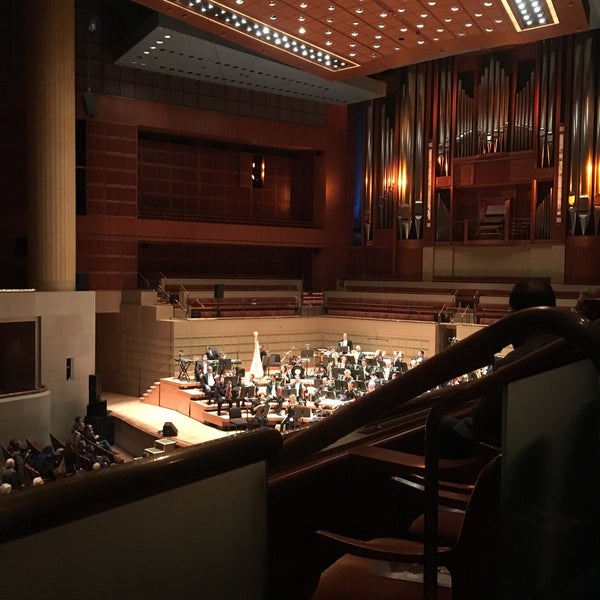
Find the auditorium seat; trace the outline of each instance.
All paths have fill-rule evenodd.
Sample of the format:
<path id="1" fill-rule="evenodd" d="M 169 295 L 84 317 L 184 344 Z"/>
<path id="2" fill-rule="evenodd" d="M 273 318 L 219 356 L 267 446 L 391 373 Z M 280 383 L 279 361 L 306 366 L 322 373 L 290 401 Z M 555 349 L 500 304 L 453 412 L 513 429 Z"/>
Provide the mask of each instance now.
<path id="1" fill-rule="evenodd" d="M 407 571 L 411 565 L 424 564 L 425 543 L 418 541 L 395 538 L 378 538 L 368 541 L 363 541 L 319 529 L 317 533 L 346 553 L 322 573 L 312 600 L 325 600 L 341 598 L 348 600 L 370 599 L 375 600 L 425 598 L 421 582 L 400 578 L 401 563 Z M 500 455 L 486 465 L 478 478 L 469 501 L 456 543 L 451 546 L 440 546 L 435 553 L 436 567 L 445 567 L 451 574 L 451 589 L 438 585 L 438 598 L 445 599 L 452 597 L 472 600 L 484 598 L 494 598 L 498 590 L 499 561 L 497 556 L 500 534 Z"/>

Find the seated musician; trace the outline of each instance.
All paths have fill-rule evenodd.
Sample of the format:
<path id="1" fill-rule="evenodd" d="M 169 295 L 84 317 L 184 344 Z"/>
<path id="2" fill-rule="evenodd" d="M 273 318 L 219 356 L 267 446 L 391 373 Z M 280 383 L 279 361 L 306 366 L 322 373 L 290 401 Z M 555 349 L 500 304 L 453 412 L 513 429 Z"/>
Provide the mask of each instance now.
<path id="1" fill-rule="evenodd" d="M 356 386 L 356 381 L 350 379 L 347 389 L 343 392 L 344 400 L 349 401 L 357 399 L 361 395 Z"/>
<path id="2" fill-rule="evenodd" d="M 233 404 L 233 400 L 227 385 L 225 379 L 224 375 L 221 375 L 216 378 L 212 391 L 213 397 L 217 405 L 217 413 L 220 417 L 221 413 L 222 404 L 227 400 L 229 404 L 229 408 L 231 408 Z"/>
<path id="3" fill-rule="evenodd" d="M 393 371 L 392 360 L 389 358 L 385 358 L 384 361 L 384 365 L 382 370 L 383 374 L 382 380 L 386 381 L 390 381 Z"/>
<path id="4" fill-rule="evenodd" d="M 216 381 L 214 376 L 212 367 L 208 365 L 206 373 L 200 376 L 200 384 L 208 400 L 209 405 L 212 401 L 213 395 L 213 389 Z"/>
<path id="5" fill-rule="evenodd" d="M 340 376 L 339 379 L 347 383 L 354 379 L 353 378 L 352 373 L 350 369 L 346 368 Z"/>
<path id="6" fill-rule="evenodd" d="M 394 351 L 393 355 L 393 359 L 392 363 L 395 371 L 401 374 L 406 372 L 408 370 L 408 366 L 404 359 L 402 351 Z"/>
<path id="7" fill-rule="evenodd" d="M 335 392 L 335 386 L 332 384 L 327 376 L 324 376 L 321 381 L 321 385 L 319 387 L 316 394 L 320 397 L 327 397 L 331 392 Z"/>
<path id="8" fill-rule="evenodd" d="M 201 381 L 201 376 L 206 374 L 209 366 L 208 356 L 206 353 L 202 355 L 201 359 L 195 362 L 194 372 L 196 381 L 199 382 Z"/>
<path id="9" fill-rule="evenodd" d="M 366 358 L 363 358 L 361 361 L 357 371 L 357 379 L 364 381 L 368 380 L 372 370 L 368 363 Z"/>
<path id="10" fill-rule="evenodd" d="M 369 393 L 373 391 L 378 387 L 378 383 L 376 379 L 370 379 L 367 384 L 367 393 Z"/>
<path id="11" fill-rule="evenodd" d="M 274 398 L 277 396 L 277 392 L 278 384 L 275 375 L 270 375 L 269 382 L 267 383 L 266 390 L 266 395 L 269 397 Z"/>
<path id="12" fill-rule="evenodd" d="M 306 387 L 298 373 L 294 378 L 292 385 L 293 393 L 298 401 L 302 403 L 305 401 L 306 393 L 307 392 Z"/>
<path id="13" fill-rule="evenodd" d="M 298 423 L 297 424 L 296 407 L 298 406 L 297 397 L 293 394 L 291 394 L 288 400 L 288 404 L 285 415 L 280 424 L 281 431 L 284 431 L 288 429 L 293 429 L 297 427 Z"/>
<path id="14" fill-rule="evenodd" d="M 285 386 L 291 384 L 292 378 L 292 373 L 286 364 L 280 366 L 281 368 L 279 378 L 280 385 Z"/>

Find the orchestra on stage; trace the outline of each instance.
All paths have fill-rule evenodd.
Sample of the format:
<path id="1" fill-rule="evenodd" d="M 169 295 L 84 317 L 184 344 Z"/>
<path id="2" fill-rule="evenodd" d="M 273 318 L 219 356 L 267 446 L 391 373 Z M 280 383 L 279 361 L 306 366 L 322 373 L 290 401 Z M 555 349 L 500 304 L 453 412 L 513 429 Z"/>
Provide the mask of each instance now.
<path id="1" fill-rule="evenodd" d="M 220 417 L 225 404 L 228 410 L 235 406 L 250 411 L 260 425 L 274 424 L 283 431 L 324 418 L 347 403 L 352 402 L 415 367 L 425 359 L 423 350 L 406 363 L 402 350 L 395 350 L 390 357 L 382 350 L 366 351 L 351 341 L 345 332 L 336 346 L 328 348 L 304 349 L 298 354 L 294 346 L 282 356 L 271 354 L 258 343 L 258 332 L 254 332 L 255 350 L 250 370 L 242 369 L 240 360 L 231 359 L 214 347 L 208 347 L 206 352 L 196 360 L 183 357 L 181 353 L 175 360 L 179 367 L 179 380 L 190 381 L 189 369 L 193 366 L 193 377 L 209 405 L 215 404 Z"/>

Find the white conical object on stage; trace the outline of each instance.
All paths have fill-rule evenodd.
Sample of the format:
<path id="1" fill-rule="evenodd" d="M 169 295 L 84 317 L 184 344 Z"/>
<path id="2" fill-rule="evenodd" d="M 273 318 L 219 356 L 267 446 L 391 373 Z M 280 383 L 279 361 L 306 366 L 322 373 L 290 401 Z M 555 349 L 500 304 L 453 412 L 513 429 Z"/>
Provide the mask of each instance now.
<path id="1" fill-rule="evenodd" d="M 252 361 L 250 369 L 250 374 L 254 375 L 255 378 L 262 378 L 264 374 L 260 353 L 260 347 L 258 339 L 258 331 L 253 331 L 254 339 L 254 352 Z"/>

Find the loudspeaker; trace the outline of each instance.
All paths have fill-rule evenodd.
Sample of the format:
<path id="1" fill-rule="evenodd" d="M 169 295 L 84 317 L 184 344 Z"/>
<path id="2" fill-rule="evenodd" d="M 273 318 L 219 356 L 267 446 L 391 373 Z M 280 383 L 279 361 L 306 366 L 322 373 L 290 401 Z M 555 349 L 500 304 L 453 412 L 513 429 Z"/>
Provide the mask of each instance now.
<path id="1" fill-rule="evenodd" d="M 108 413 L 107 412 L 107 401 L 98 399 L 99 400 L 91 401 L 87 406 L 87 417 L 106 417 Z"/>
<path id="2" fill-rule="evenodd" d="M 94 117 L 98 114 L 95 96 L 91 90 L 88 90 L 82 94 L 82 100 L 85 113 L 88 117 Z"/>
<path id="3" fill-rule="evenodd" d="M 89 374 L 89 403 L 97 402 L 101 400 L 101 382 L 100 377 L 94 374 Z"/>
<path id="4" fill-rule="evenodd" d="M 217 299 L 222 299 L 224 296 L 224 284 L 215 284 L 214 287 L 214 298 Z"/>
<path id="5" fill-rule="evenodd" d="M 162 432 L 163 436 L 168 437 L 177 436 L 178 434 L 178 430 L 172 422 L 165 422 L 163 426 L 163 428 Z"/>

